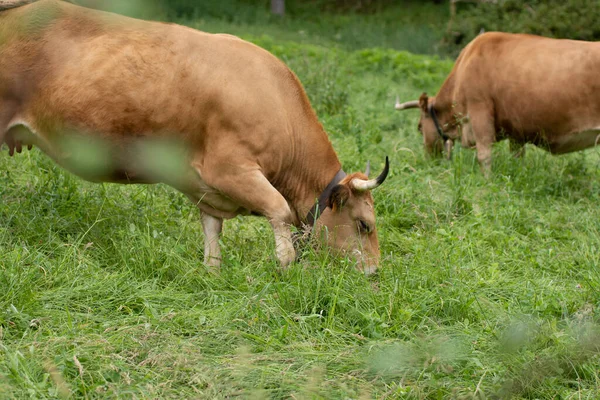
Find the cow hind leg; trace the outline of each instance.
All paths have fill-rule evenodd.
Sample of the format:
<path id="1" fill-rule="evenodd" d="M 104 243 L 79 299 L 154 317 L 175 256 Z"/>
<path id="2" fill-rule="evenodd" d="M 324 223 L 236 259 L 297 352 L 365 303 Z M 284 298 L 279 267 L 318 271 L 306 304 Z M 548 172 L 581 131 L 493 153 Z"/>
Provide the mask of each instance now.
<path id="1" fill-rule="evenodd" d="M 2 101 L 0 93 L 0 149 L 6 138 L 6 135 L 9 129 L 9 122 L 14 118 L 16 108 L 13 103 Z"/>
<path id="2" fill-rule="evenodd" d="M 212 165 L 204 169 L 197 168 L 204 181 L 210 186 L 222 193 L 247 210 L 264 216 L 269 220 L 274 232 L 276 249 L 276 253 L 280 263 L 283 268 L 287 267 L 295 258 L 296 253 L 293 244 L 290 226 L 293 221 L 293 215 L 287 201 L 269 182 L 259 169 L 236 168 L 229 165 Z"/>
<path id="3" fill-rule="evenodd" d="M 223 218 L 212 215 L 203 210 L 202 198 L 201 198 L 194 194 L 188 192 L 187 195 L 192 202 L 198 206 L 201 214 L 201 220 L 204 236 L 204 264 L 208 267 L 216 272 L 221 267 L 221 252 L 219 240 L 223 225 Z"/>

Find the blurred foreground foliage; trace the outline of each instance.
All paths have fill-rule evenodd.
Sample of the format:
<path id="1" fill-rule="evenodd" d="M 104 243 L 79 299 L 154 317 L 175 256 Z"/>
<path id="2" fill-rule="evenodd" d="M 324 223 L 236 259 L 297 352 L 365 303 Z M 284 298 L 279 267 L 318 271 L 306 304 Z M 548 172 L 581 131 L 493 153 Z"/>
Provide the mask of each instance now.
<path id="1" fill-rule="evenodd" d="M 500 0 L 492 2 L 482 2 L 464 4 L 459 3 L 456 17 L 450 23 L 441 48 L 455 54 L 482 31 L 496 31 L 528 33 L 550 37 L 593 41 L 600 40 L 600 27 L 596 22 L 600 17 L 600 2 L 585 0 Z"/>

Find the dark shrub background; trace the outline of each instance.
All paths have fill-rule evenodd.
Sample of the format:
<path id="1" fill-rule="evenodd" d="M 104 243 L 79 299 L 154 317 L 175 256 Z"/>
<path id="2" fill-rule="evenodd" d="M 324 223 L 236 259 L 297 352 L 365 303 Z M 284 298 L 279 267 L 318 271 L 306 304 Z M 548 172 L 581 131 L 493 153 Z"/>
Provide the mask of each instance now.
<path id="1" fill-rule="evenodd" d="M 550 37 L 575 39 L 592 41 L 600 39 L 600 26 L 597 22 L 600 18 L 600 2 L 588 0 L 499 0 L 496 4 L 492 3 L 467 4 L 459 3 L 456 17 L 449 25 L 443 41 L 442 50 L 455 55 L 482 30 L 529 33 Z"/>

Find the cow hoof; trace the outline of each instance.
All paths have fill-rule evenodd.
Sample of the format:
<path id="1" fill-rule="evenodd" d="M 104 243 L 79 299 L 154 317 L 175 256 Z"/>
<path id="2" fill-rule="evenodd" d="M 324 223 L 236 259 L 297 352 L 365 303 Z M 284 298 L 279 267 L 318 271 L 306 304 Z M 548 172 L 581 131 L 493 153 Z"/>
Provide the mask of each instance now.
<path id="1" fill-rule="evenodd" d="M 377 271 L 377 266 L 375 265 L 370 265 L 362 268 L 362 272 L 367 276 L 375 274 Z"/>
<path id="2" fill-rule="evenodd" d="M 214 276 L 219 276 L 220 274 L 220 268 L 218 267 L 210 266 L 206 266 L 205 270 L 206 270 L 209 275 Z"/>
<path id="3" fill-rule="evenodd" d="M 220 258 L 211 257 L 206 260 L 205 260 L 204 264 L 207 268 L 208 271 L 213 274 L 220 274 L 221 260 Z"/>
<path id="4" fill-rule="evenodd" d="M 280 262 L 280 269 L 283 271 L 287 270 L 289 266 L 295 259 L 295 252 L 287 252 L 284 254 L 278 254 L 278 258 Z"/>
<path id="5" fill-rule="evenodd" d="M 293 246 L 291 242 L 288 244 L 287 242 L 283 242 L 278 246 L 277 251 L 277 257 L 279 260 L 282 270 L 284 270 L 294 261 L 296 257 L 296 253 Z"/>

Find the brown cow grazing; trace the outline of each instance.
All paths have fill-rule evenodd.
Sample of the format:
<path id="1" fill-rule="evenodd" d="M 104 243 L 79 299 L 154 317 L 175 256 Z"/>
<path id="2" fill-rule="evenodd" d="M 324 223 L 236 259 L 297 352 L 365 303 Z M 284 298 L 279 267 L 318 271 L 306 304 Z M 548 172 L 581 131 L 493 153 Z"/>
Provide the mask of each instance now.
<path id="1" fill-rule="evenodd" d="M 295 259 L 290 227 L 314 226 L 321 238 L 335 250 L 355 257 L 361 270 L 372 273 L 378 265 L 379 249 L 371 191 L 384 181 L 388 172 L 388 162 L 381 176 L 370 180 L 363 173 L 345 174 L 330 142 L 316 116 L 298 79 L 283 63 L 265 50 L 230 35 L 208 34 L 177 25 L 142 21 L 79 7 L 59 0 L 41 0 L 34 2 L 0 0 L 0 143 L 7 143 L 11 154 L 25 146 L 38 146 L 64 168 L 90 181 L 130 183 L 167 183 L 187 195 L 200 208 L 205 238 L 205 264 L 219 267 L 221 260 L 219 238 L 223 220 L 241 214 L 258 214 L 268 218 L 274 230 L 277 256 L 283 268 Z"/>
<path id="2" fill-rule="evenodd" d="M 524 144 L 532 143 L 548 150 L 554 155 L 580 150 L 596 145 L 600 131 L 600 96 L 598 72 L 600 68 L 600 43 L 553 39 L 530 35 L 491 32 L 480 35 L 467 45 L 460 54 L 453 69 L 435 97 L 429 97 L 424 93 L 419 100 L 395 105 L 396 109 L 421 108 L 419 128 L 423 135 L 425 148 L 428 153 L 440 154 L 445 146 L 449 157 L 454 140 L 460 140 L 463 147 L 476 147 L 477 156 L 483 170 L 487 175 L 491 168 L 491 155 L 492 145 L 495 141 L 507 138 L 511 141 L 511 149 L 522 154 Z"/>

